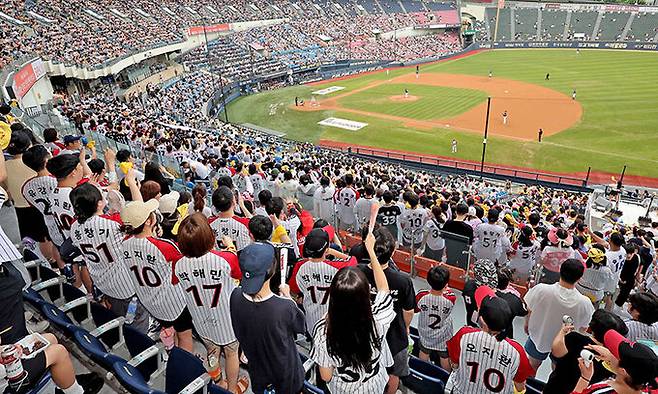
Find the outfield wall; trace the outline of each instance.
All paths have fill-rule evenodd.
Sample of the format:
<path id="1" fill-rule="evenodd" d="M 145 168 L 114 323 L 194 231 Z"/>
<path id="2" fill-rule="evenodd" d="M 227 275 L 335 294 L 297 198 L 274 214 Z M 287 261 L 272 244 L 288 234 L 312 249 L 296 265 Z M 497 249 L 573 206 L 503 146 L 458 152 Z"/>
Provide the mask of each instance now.
<path id="1" fill-rule="evenodd" d="M 494 42 L 491 44 L 479 44 L 481 48 L 502 49 L 542 48 L 565 49 L 571 48 L 578 49 L 604 49 L 629 50 L 658 51 L 658 43 L 644 43 L 622 42 L 601 42 L 579 41 L 546 41 L 542 42 Z"/>

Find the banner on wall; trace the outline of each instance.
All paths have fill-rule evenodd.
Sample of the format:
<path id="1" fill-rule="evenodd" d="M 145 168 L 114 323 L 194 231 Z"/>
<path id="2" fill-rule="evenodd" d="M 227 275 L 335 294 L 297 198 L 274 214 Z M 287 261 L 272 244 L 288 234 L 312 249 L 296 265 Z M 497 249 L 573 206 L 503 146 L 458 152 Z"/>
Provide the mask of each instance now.
<path id="1" fill-rule="evenodd" d="M 576 41 L 572 42 L 494 42 L 492 48 L 495 49 L 531 48 L 569 48 L 592 49 L 618 49 L 635 50 L 658 51 L 658 44 L 654 43 L 613 42 L 597 42 Z"/>
<path id="2" fill-rule="evenodd" d="M 205 28 L 205 34 L 212 33 L 230 31 L 230 24 L 226 23 L 218 24 L 206 26 L 192 26 L 187 29 L 187 36 L 199 35 L 204 34 L 204 28 Z"/>
<path id="3" fill-rule="evenodd" d="M 45 66 L 41 59 L 37 59 L 25 65 L 18 71 L 14 75 L 12 84 L 12 88 L 17 98 L 20 99 L 27 94 L 34 84 L 46 74 Z"/>

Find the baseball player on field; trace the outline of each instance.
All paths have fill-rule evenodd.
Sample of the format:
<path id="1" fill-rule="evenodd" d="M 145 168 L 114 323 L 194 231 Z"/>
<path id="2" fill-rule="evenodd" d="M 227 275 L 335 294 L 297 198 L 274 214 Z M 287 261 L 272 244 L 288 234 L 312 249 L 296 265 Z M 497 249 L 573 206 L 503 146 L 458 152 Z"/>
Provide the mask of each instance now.
<path id="1" fill-rule="evenodd" d="M 234 211 L 236 204 L 236 199 L 234 194 L 228 186 L 221 186 L 214 191 L 212 198 L 212 202 L 213 206 L 218 213 L 217 215 L 209 219 L 210 225 L 214 232 L 218 242 L 225 236 L 229 237 L 233 242 L 239 251 L 241 250 L 252 242 L 249 233 L 248 225 L 250 214 L 243 218 L 235 216 Z M 243 205 L 241 196 L 238 193 L 238 202 Z M 248 213 L 245 207 L 242 212 Z"/>
<path id="2" fill-rule="evenodd" d="M 122 229 L 129 236 L 123 243 L 123 258 L 131 273 L 131 278 L 139 301 L 160 324 L 163 328 L 160 335 L 167 351 L 174 346 L 174 333 L 177 340 L 177 345 L 191 353 L 193 349 L 192 329 L 193 327 L 192 318 L 185 302 L 185 290 L 173 273 L 173 266 L 182 256 L 176 245 L 171 241 L 155 237 L 153 233 L 154 228 L 157 224 L 156 214 L 159 204 L 157 200 L 153 199 L 146 202 L 138 201 L 129 202 L 121 211 L 121 219 L 124 224 Z"/>
<path id="3" fill-rule="evenodd" d="M 535 373 L 522 346 L 517 342 L 509 338 L 503 339 L 503 332 L 513 317 L 508 303 L 501 298 L 497 297 L 492 289 L 486 286 L 480 286 L 475 293 L 475 301 L 479 311 L 479 328 L 466 326 L 460 329 L 447 343 L 448 353 L 453 366 L 454 384 L 452 393 L 459 394 L 501 393 L 510 394 L 516 392 L 525 393 L 525 380 Z"/>
<path id="4" fill-rule="evenodd" d="M 304 308 L 308 333 L 312 332 L 314 326 L 327 312 L 329 297 L 329 288 L 336 272 L 343 267 L 358 265 L 355 257 L 350 257 L 330 248 L 329 234 L 323 228 L 315 228 L 306 237 L 303 252 L 307 259 L 299 261 L 294 267 L 289 284 L 292 293 L 296 294 L 301 298 Z M 327 260 L 328 255 L 332 255 L 339 259 Z"/>
<path id="5" fill-rule="evenodd" d="M 209 373 L 214 382 L 219 383 L 222 379 L 221 369 L 219 363 L 220 356 L 224 353 L 226 360 L 226 378 L 228 391 L 243 393 L 249 381 L 245 379 L 238 381 L 239 369 L 238 344 L 232 325 L 229 306 L 230 296 L 236 285 L 234 280 L 239 280 L 241 276 L 235 247 L 229 237 L 224 237 L 222 244 L 227 248 L 225 252 L 213 250 L 216 245 L 215 236 L 206 219 L 202 214 L 196 213 L 184 219 L 179 227 L 178 242 L 183 257 L 176 263 L 175 274 L 185 292 L 185 300 L 195 329 L 201 338 L 208 352 Z"/>
<path id="6" fill-rule="evenodd" d="M 420 352 L 419 357 L 424 360 L 430 360 L 431 356 L 437 356 L 440 360 L 441 367 L 449 371 L 450 367 L 446 342 L 452 337 L 453 329 L 451 313 L 456 301 L 456 296 L 448 287 L 448 282 L 450 278 L 450 270 L 440 266 L 436 266 L 431 268 L 427 275 L 427 281 L 432 289 L 419 291 L 416 296 L 417 306 L 415 311 L 418 315 L 418 328 L 420 339 Z"/>
<path id="7" fill-rule="evenodd" d="M 508 121 L 508 112 L 506 109 L 502 114 L 503 125 L 507 125 Z"/>

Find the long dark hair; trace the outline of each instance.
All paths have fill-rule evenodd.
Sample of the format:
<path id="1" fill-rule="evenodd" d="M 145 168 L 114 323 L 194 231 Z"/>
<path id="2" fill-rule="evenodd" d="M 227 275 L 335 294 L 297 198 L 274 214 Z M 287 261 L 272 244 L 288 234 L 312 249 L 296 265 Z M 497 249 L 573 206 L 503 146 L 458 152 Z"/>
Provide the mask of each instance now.
<path id="1" fill-rule="evenodd" d="M 167 194 L 170 192 L 169 184 L 164 176 L 161 171 L 158 163 L 151 161 L 146 164 L 144 170 L 144 182 L 149 180 L 157 182 L 160 186 L 162 195 Z"/>
<path id="2" fill-rule="evenodd" d="M 329 355 L 339 360 L 343 367 L 364 370 L 371 362 L 374 348 L 378 349 L 381 345 L 381 341 L 377 336 L 372 313 L 370 298 L 370 285 L 364 273 L 355 267 L 345 267 L 337 272 L 330 286 L 330 296 L 326 326 L 327 348 Z"/>
<path id="3" fill-rule="evenodd" d="M 192 190 L 192 193 L 194 201 L 194 208 L 195 212 L 199 212 L 202 213 L 205 206 L 205 201 L 207 193 L 207 189 L 203 183 L 197 183 Z"/>
<path id="4" fill-rule="evenodd" d="M 70 192 L 70 199 L 77 221 L 82 224 L 87 220 L 95 215 L 98 207 L 98 202 L 102 200 L 102 195 L 99 189 L 92 184 L 87 182 L 77 186 Z"/>

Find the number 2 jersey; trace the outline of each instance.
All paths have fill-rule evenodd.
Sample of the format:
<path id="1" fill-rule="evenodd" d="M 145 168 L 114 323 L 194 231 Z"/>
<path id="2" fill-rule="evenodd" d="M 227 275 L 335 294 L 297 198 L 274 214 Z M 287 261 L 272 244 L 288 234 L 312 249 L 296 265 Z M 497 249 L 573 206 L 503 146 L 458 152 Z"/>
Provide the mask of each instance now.
<path id="1" fill-rule="evenodd" d="M 524 348 L 517 342 L 509 338 L 499 341 L 492 335 L 484 332 L 477 328 L 466 326 L 458 331 L 447 343 L 450 360 L 459 364 L 456 374 L 454 390 L 454 394 L 472 394 L 491 393 L 514 394 L 514 382 L 523 382 L 535 373 L 530 364 Z"/>
<path id="2" fill-rule="evenodd" d="M 178 285 L 178 279 L 173 275 L 174 265 L 182 256 L 176 245 L 171 241 L 154 237 L 139 238 L 131 237 L 123 242 L 123 255 L 131 273 L 131 277 L 139 300 L 153 317 L 159 320 L 171 322 L 177 319 L 186 307 L 184 289 Z"/>
<path id="3" fill-rule="evenodd" d="M 125 237 L 120 230 L 122 222 L 118 213 L 110 216 L 106 215 L 93 216 L 82 223 L 78 221 L 73 222 L 70 229 L 72 243 L 83 253 L 87 267 L 95 285 L 105 294 L 115 299 L 126 299 L 132 297 L 135 293 L 135 288 L 129 268 L 124 262 L 124 258 L 122 244 Z"/>
<path id="4" fill-rule="evenodd" d="M 229 252 L 221 252 L 213 250 L 199 257 L 183 257 L 176 263 L 175 274 L 179 281 L 179 285 L 185 292 L 186 305 L 193 319 L 194 327 L 201 337 L 209 340 L 218 345 L 224 345 L 234 342 L 236 338 L 233 330 L 229 306 L 230 296 L 236 286 L 234 279 L 240 279 L 241 275 L 237 255 Z"/>
<path id="5" fill-rule="evenodd" d="M 432 294 L 429 290 L 422 290 L 416 296 L 416 302 L 417 304 L 415 312 L 418 313 L 418 328 L 420 337 L 420 341 L 423 347 L 431 350 L 442 351 L 447 351 L 446 343 L 452 336 L 453 327 L 451 313 L 456 301 L 456 296 L 452 291 L 448 290 L 439 295 Z"/>
<path id="6" fill-rule="evenodd" d="M 292 275 L 289 281 L 289 285 L 292 292 L 303 296 L 303 303 L 308 332 L 310 333 L 317 321 L 324 317 L 328 309 L 329 288 L 334 277 L 338 270 L 347 266 L 357 266 L 357 261 L 355 257 L 352 257 L 348 260 L 339 260 L 316 262 L 308 260 L 303 260 L 298 262 L 293 269 Z"/>
<path id="7" fill-rule="evenodd" d="M 50 176 L 36 176 L 29 179 L 23 184 L 22 191 L 23 196 L 30 205 L 38 209 L 43 216 L 48 232 L 48 234 L 53 243 L 60 247 L 63 244 L 64 240 L 52 210 L 51 197 L 51 193 L 57 186 L 57 182 L 55 178 Z"/>

